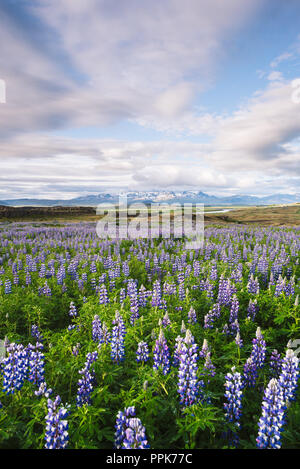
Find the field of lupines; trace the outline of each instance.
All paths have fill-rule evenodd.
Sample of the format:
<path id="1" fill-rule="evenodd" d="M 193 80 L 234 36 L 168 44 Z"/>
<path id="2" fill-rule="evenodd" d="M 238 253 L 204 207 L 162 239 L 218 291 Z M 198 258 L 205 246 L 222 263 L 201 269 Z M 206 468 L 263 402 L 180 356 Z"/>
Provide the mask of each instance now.
<path id="1" fill-rule="evenodd" d="M 216 448 L 300 448 L 300 399 L 297 395 L 298 369 L 298 349 L 300 345 L 300 310 L 298 304 L 300 268 L 300 228 L 252 228 L 240 226 L 206 228 L 204 247 L 198 250 L 185 250 L 184 240 L 162 239 L 108 241 L 97 238 L 94 224 L 70 224 L 63 226 L 41 226 L 22 223 L 2 227 L 0 233 L 0 337 L 3 341 L 0 369 L 0 448 L 96 448 L 100 449 L 123 448 L 179 449 Z"/>

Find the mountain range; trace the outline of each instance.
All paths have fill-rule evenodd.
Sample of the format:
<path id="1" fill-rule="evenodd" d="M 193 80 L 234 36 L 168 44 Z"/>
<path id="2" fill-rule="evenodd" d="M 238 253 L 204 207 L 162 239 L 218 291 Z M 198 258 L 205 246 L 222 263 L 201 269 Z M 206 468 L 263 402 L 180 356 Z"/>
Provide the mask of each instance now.
<path id="1" fill-rule="evenodd" d="M 138 191 L 134 192 L 122 193 L 127 196 L 128 203 L 138 202 L 147 203 L 161 203 L 165 202 L 170 203 L 202 203 L 209 206 L 254 205 L 266 205 L 281 204 L 300 203 L 300 194 L 276 194 L 262 197 L 245 195 L 222 196 L 209 195 L 200 191 Z M 32 198 L 10 199 L 0 201 L 0 205 L 11 206 L 89 206 L 93 207 L 105 203 L 117 203 L 119 199 L 119 195 L 114 193 L 98 193 L 100 194 L 81 196 L 67 200 L 61 199 L 44 199 Z"/>

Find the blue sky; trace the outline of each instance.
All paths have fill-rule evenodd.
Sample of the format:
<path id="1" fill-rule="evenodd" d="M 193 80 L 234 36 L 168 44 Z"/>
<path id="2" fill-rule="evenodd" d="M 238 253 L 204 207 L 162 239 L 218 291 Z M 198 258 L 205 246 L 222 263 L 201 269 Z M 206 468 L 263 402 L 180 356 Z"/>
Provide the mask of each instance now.
<path id="1" fill-rule="evenodd" d="M 6 84 L 6 103 L 0 103 L 0 199 L 27 197 L 66 198 L 105 191 L 132 190 L 199 190 L 214 194 L 243 194 L 300 193 L 300 4 L 298 0 L 193 0 L 126 0 L 56 0 L 24 1 L 3 0 L 0 5 L 0 78 Z"/>

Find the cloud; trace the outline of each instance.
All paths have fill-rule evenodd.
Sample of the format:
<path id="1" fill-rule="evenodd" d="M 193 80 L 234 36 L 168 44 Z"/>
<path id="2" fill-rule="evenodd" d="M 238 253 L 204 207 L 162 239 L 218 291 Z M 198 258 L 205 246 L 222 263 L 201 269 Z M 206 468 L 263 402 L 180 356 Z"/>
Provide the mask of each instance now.
<path id="1" fill-rule="evenodd" d="M 255 12 L 261 3 L 257 0 L 211 0 L 190 0 L 184 5 L 181 0 L 171 0 L 146 2 L 138 0 L 130 0 L 116 4 L 110 0 L 49 0 L 45 2 L 21 2 L 16 10 L 9 2 L 0 4 L 0 43 L 4 45 L 1 52 L 0 62 L 1 78 L 7 82 L 7 104 L 0 109 L 0 135 L 3 139 L 9 134 L 71 127 L 105 125 L 126 119 L 161 118 L 172 119 L 190 107 L 193 94 L 202 90 L 209 84 L 216 70 L 216 65 L 224 53 L 224 42 L 243 26 Z"/>

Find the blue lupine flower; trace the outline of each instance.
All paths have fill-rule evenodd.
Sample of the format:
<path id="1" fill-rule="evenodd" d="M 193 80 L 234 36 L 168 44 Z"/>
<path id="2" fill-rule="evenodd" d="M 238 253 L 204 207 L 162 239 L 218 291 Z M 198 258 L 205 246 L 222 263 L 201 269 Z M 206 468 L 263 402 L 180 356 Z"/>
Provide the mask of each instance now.
<path id="1" fill-rule="evenodd" d="M 136 359 L 138 363 L 143 362 L 147 362 L 149 359 L 149 348 L 147 343 L 143 341 L 142 341 L 138 343 L 138 346 L 136 354 L 137 358 Z"/>
<path id="2" fill-rule="evenodd" d="M 26 348 L 22 345 L 18 345 L 12 342 L 7 348 L 8 356 L 3 361 L 3 391 L 7 394 L 14 394 L 15 391 L 21 389 L 26 378 L 27 378 L 28 368 L 28 352 Z"/>
<path id="3" fill-rule="evenodd" d="M 292 350 L 288 348 L 286 355 L 282 361 L 281 373 L 279 379 L 279 383 L 282 389 L 284 402 L 294 401 L 298 382 L 299 374 L 299 361 Z"/>
<path id="4" fill-rule="evenodd" d="M 69 413 L 68 407 L 60 406 L 61 402 L 60 396 L 57 396 L 55 400 L 48 399 L 47 404 L 48 409 L 48 413 L 45 418 L 46 419 L 45 448 L 48 449 L 64 449 L 67 447 L 69 438 L 68 431 L 68 422 L 66 419 Z"/>
<path id="5" fill-rule="evenodd" d="M 114 445 L 116 449 L 149 449 L 150 447 L 147 441 L 147 438 L 145 433 L 145 429 L 142 424 L 141 420 L 135 417 L 135 409 L 132 405 L 132 407 L 125 408 L 123 412 L 120 411 L 117 416 L 115 428 L 116 429 L 115 436 L 115 445 Z"/>
<path id="6" fill-rule="evenodd" d="M 224 385 L 225 385 L 225 396 L 228 402 L 224 403 L 225 415 L 226 420 L 234 424 L 237 428 L 237 431 L 240 427 L 240 423 L 242 403 L 242 390 L 243 386 L 241 374 L 235 371 L 235 367 L 231 369 L 232 373 L 227 373 L 225 377 L 226 381 Z M 237 432 L 229 432 L 228 435 L 234 446 L 238 446 L 238 436 Z"/>
<path id="7" fill-rule="evenodd" d="M 265 391 L 262 406 L 262 415 L 258 424 L 259 429 L 258 432 L 258 436 L 256 440 L 258 448 L 263 449 L 271 448 L 274 449 L 279 449 L 281 446 L 281 433 L 285 422 L 284 418 L 285 408 L 284 397 L 282 388 L 277 380 L 273 377 L 270 381 Z"/>
<path id="8" fill-rule="evenodd" d="M 79 373 L 81 377 L 78 382 L 78 388 L 76 401 L 78 407 L 82 407 L 85 404 L 91 404 L 91 398 L 90 396 L 93 389 L 94 379 L 95 379 L 94 372 L 91 368 L 92 363 L 96 361 L 98 357 L 98 353 L 99 352 L 95 351 L 86 355 L 86 361 L 83 369 L 80 370 Z"/>
<path id="9" fill-rule="evenodd" d="M 108 293 L 107 295 L 107 290 L 104 284 L 103 283 L 100 287 L 99 294 L 99 304 L 103 304 L 106 305 L 109 303 Z"/>
<path id="10" fill-rule="evenodd" d="M 29 369 L 28 374 L 28 380 L 34 384 L 39 385 L 44 382 L 45 364 L 45 357 L 41 350 L 43 350 L 43 346 L 39 341 L 35 345 L 29 344 L 27 348 L 29 353 L 28 364 Z"/>
<path id="11" fill-rule="evenodd" d="M 71 300 L 69 308 L 69 316 L 73 318 L 77 317 L 77 310 L 75 305 Z"/>
<path id="12" fill-rule="evenodd" d="M 195 309 L 192 307 L 191 307 L 188 313 L 188 323 L 192 324 L 196 324 L 197 322 L 197 318 Z"/>
<path id="13" fill-rule="evenodd" d="M 101 330 L 102 326 L 101 321 L 98 315 L 95 315 L 93 320 L 92 323 L 92 339 L 95 343 L 96 342 L 100 343 L 102 338 L 102 332 Z"/>
<path id="14" fill-rule="evenodd" d="M 279 377 L 280 372 L 282 364 L 282 361 L 280 353 L 275 349 L 274 349 L 270 357 L 270 367 L 272 375 L 277 378 Z"/>
<path id="15" fill-rule="evenodd" d="M 39 388 L 39 389 L 35 391 L 35 395 L 38 396 L 43 396 L 47 398 L 51 395 L 53 391 L 52 390 L 51 388 L 47 388 L 47 385 L 45 381 L 44 381 L 40 383 Z"/>
<path id="16" fill-rule="evenodd" d="M 158 339 L 156 340 L 154 349 L 153 354 L 154 363 L 153 365 L 153 369 L 157 370 L 161 368 L 164 375 L 166 375 L 170 370 L 170 354 L 166 339 L 165 338 L 163 333 L 161 329 Z"/>
<path id="17" fill-rule="evenodd" d="M 192 405 L 196 403 L 198 398 L 199 385 L 198 381 L 197 374 L 198 347 L 195 343 L 194 338 L 189 330 L 187 330 L 186 335 L 181 345 L 179 357 L 178 387 L 178 392 L 180 396 L 180 404 L 185 407 Z"/>
<path id="18" fill-rule="evenodd" d="M 5 289 L 5 294 L 10 294 L 12 293 L 11 286 L 11 282 L 8 278 L 6 281 L 5 279 L 5 285 L 4 283 Z"/>
<path id="19" fill-rule="evenodd" d="M 128 425 L 128 417 L 133 416 L 131 417 L 135 416 L 135 407 L 131 406 L 132 407 L 125 408 L 123 412 L 119 411 L 117 415 L 116 423 L 115 428 L 116 429 L 115 436 L 115 440 L 114 447 L 117 449 L 121 449 L 123 441 L 125 437 L 125 432 Z"/>
<path id="20" fill-rule="evenodd" d="M 122 449 L 148 449 L 151 447 L 148 443 L 145 431 L 145 427 L 142 424 L 141 420 L 138 418 L 130 418 L 128 421 L 128 426 L 125 432 L 125 437 L 123 441 Z"/>
<path id="21" fill-rule="evenodd" d="M 123 361 L 125 357 L 125 340 L 126 330 L 122 316 L 118 313 L 116 313 L 115 318 L 113 322 L 114 326 L 112 331 L 111 346 L 111 357 L 114 362 L 119 363 Z"/>

